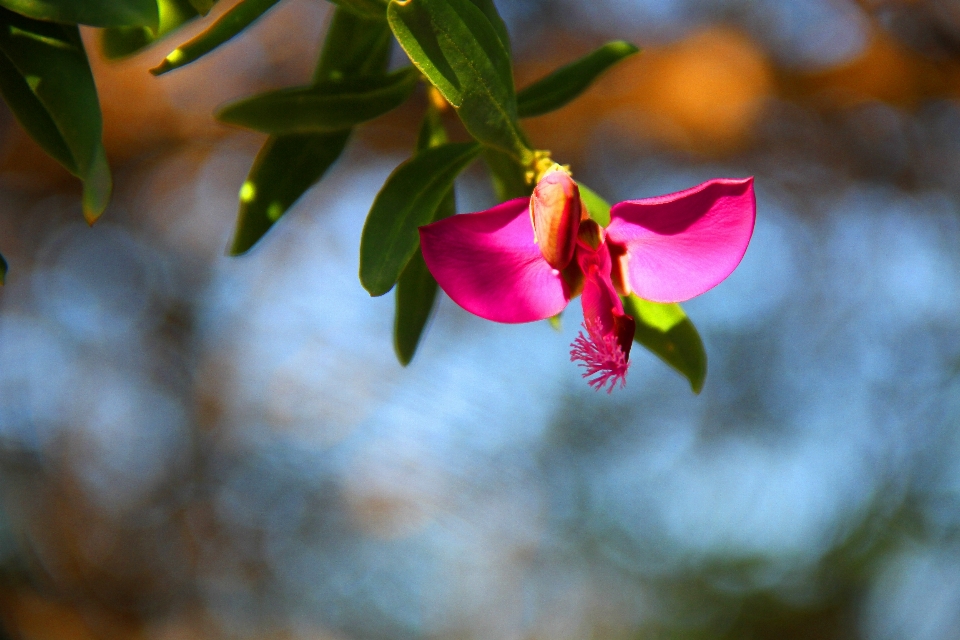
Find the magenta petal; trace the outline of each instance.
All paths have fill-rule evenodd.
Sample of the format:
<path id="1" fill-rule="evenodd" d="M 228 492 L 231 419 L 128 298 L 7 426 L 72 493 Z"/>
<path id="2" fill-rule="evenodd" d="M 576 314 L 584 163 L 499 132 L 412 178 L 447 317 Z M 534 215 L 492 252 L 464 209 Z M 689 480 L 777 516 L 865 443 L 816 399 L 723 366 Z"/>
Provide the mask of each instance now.
<path id="1" fill-rule="evenodd" d="M 745 179 L 715 179 L 681 192 L 652 198 L 618 203 L 611 209 L 611 222 L 606 231 L 608 241 L 626 247 L 626 269 L 630 287 L 639 297 L 656 302 L 677 302 L 686 300 L 705 292 L 725 279 L 741 261 L 753 232 L 756 209 L 752 177 Z"/>
<path id="2" fill-rule="evenodd" d="M 557 314 L 566 306 L 568 299 L 560 273 L 547 263 L 534 239 L 529 210 L 529 199 L 521 198 L 506 202 L 487 211 L 453 216 L 420 228 L 421 248 L 428 268 L 443 290 L 463 308 L 485 319 L 508 323 L 528 322 L 547 318 Z"/>

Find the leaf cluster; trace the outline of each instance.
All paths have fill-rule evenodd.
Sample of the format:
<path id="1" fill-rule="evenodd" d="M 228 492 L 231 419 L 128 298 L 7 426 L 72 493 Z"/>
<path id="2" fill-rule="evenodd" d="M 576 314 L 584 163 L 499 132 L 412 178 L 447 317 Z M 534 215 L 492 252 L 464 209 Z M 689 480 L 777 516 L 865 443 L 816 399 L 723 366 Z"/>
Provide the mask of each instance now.
<path id="1" fill-rule="evenodd" d="M 375 297 L 396 289 L 395 346 L 401 363 L 410 363 L 435 303 L 437 287 L 420 254 L 417 227 L 456 213 L 455 178 L 482 156 L 499 199 L 529 196 L 532 176 L 544 154 L 532 148 L 520 121 L 562 108 L 588 88 L 604 71 L 639 50 L 627 42 L 611 42 L 517 92 L 515 87 L 509 34 L 492 0 L 333 0 L 336 4 L 311 83 L 262 93 L 223 106 L 215 115 L 222 122 L 269 134 L 240 189 L 237 225 L 229 251 L 235 256 L 249 251 L 342 154 L 355 128 L 398 108 L 422 87 L 430 94 L 415 150 L 388 178 L 372 204 L 363 229 L 360 251 L 360 282 Z M 213 19 L 205 18 L 217 0 L 0 0 L 0 93 L 28 134 L 83 184 L 83 211 L 91 225 L 106 208 L 111 193 L 111 175 L 102 141 L 102 120 L 97 93 L 77 24 L 101 27 L 99 42 L 106 56 L 114 58 L 133 54 L 196 19 L 211 22 L 199 35 L 174 47 L 150 72 L 158 76 L 183 68 L 230 41 L 274 7 L 279 0 L 242 0 Z M 659 305 L 628 297 L 626 307 L 637 322 L 636 340 L 683 374 L 698 392 L 705 376 L 705 355 L 697 332 L 678 305 Z M 452 108 L 473 141 L 449 143 L 440 113 Z M 603 225 L 609 222 L 609 207 L 599 196 L 581 184 L 582 195 L 592 216 Z M 389 72 L 388 64 L 394 42 L 403 49 L 412 64 Z M 0 283 L 7 266 L 0 255 Z"/>

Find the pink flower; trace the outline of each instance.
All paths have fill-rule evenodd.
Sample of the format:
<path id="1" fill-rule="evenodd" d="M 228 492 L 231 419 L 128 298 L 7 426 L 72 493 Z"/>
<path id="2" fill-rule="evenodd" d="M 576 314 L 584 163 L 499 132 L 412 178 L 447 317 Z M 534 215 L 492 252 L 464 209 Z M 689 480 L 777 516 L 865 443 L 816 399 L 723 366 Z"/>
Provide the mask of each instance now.
<path id="1" fill-rule="evenodd" d="M 516 323 L 546 319 L 559 313 L 581 291 L 585 328 L 572 345 L 571 360 L 580 360 L 589 383 L 596 388 L 624 386 L 635 327 L 633 319 L 625 313 L 620 297 L 631 293 L 655 302 L 681 302 L 705 292 L 726 278 L 737 267 L 749 243 L 755 220 L 753 179 L 716 179 L 677 193 L 613 205 L 610 224 L 604 229 L 586 217 L 575 182 L 563 170 L 550 172 L 539 182 L 531 199 L 514 199 L 486 211 L 450 217 L 420 228 L 422 253 L 428 267 L 442 289 L 463 308 L 483 318 L 499 322 Z"/>

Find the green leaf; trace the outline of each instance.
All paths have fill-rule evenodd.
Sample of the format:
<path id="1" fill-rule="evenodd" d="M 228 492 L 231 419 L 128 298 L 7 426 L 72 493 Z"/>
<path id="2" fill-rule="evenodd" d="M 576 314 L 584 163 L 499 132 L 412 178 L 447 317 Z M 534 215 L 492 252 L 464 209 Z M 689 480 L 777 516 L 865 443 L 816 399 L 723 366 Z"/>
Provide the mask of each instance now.
<path id="1" fill-rule="evenodd" d="M 494 189 L 497 199 L 501 202 L 520 197 L 530 197 L 534 186 L 526 182 L 526 172 L 523 166 L 513 157 L 496 149 L 486 148 L 483 154 L 484 160 L 490 171 Z"/>
<path id="2" fill-rule="evenodd" d="M 304 133 L 322 133 L 344 130 L 382 115 L 401 105 L 413 91 L 419 77 L 415 69 L 409 67 L 388 75 L 353 78 L 334 83 L 328 82 L 273 91 L 235 102 L 222 108 L 215 116 L 222 122 L 273 134 Z"/>
<path id="3" fill-rule="evenodd" d="M 333 133 L 296 135 L 271 137 L 259 152 L 249 174 L 240 191 L 240 205 L 236 231 L 229 251 L 230 255 L 239 255 L 248 251 L 310 186 L 314 184 L 340 156 L 351 134 L 348 130 Z"/>
<path id="4" fill-rule="evenodd" d="M 428 270 L 421 252 L 416 250 L 399 278 L 396 288 L 396 307 L 394 327 L 394 349 L 401 365 L 406 366 L 412 361 L 422 335 L 434 308 L 438 290 L 438 284 Z M 453 190 L 443 201 L 454 203 Z"/>
<path id="5" fill-rule="evenodd" d="M 578 186 L 582 202 L 587 208 L 590 218 L 605 228 L 610 222 L 610 212 L 611 206 L 601 197 L 582 183 L 578 182 Z"/>
<path id="6" fill-rule="evenodd" d="M 703 387 L 707 370 L 707 358 L 702 341 L 695 327 L 678 304 L 666 304 L 647 301 L 632 294 L 623 298 L 625 311 L 636 321 L 635 340 L 676 370 L 688 380 L 694 393 L 699 394 Z"/>
<path id="7" fill-rule="evenodd" d="M 0 254 L 0 285 L 3 285 L 5 282 L 5 277 L 8 270 L 8 265 L 2 254 Z"/>
<path id="8" fill-rule="evenodd" d="M 100 27 L 133 26 L 144 26 L 155 30 L 159 20 L 158 9 L 156 0 L 0 0 L 0 6 L 30 18 L 66 24 L 82 24 Z"/>
<path id="9" fill-rule="evenodd" d="M 474 143 L 448 143 L 441 146 L 423 151 L 400 165 L 389 177 L 376 197 L 366 220 L 361 237 L 360 256 L 360 280 L 365 289 L 374 297 L 387 293 L 394 285 L 419 244 L 418 227 L 430 222 L 441 201 L 451 188 L 457 175 L 479 155 L 481 147 Z"/>
<path id="10" fill-rule="evenodd" d="M 320 179 L 341 154 L 351 136 L 348 131 L 320 134 L 295 134 L 270 137 L 261 149 L 241 189 L 237 226 L 229 251 L 232 256 L 247 252 L 303 194 L 308 189 Z M 383 74 L 386 69 L 393 37 L 384 20 L 365 20 L 339 8 L 334 13 L 315 74 L 315 80 L 331 82 L 348 77 Z"/>
<path id="11" fill-rule="evenodd" d="M 159 26 L 156 32 L 146 27 L 112 27 L 104 29 L 100 34 L 100 45 L 105 57 L 109 59 L 117 59 L 132 55 L 172 32 L 188 22 L 198 17 L 198 12 L 194 6 L 186 0 L 159 0 Z"/>
<path id="12" fill-rule="evenodd" d="M 532 153 L 518 122 L 510 55 L 487 16 L 469 0 L 391 0 L 387 13 L 389 22 L 395 36 L 414 64 L 456 110 L 467 131 L 477 140 L 485 145 L 499 149 L 513 156 L 525 164 L 529 161 Z"/>
<path id="13" fill-rule="evenodd" d="M 415 250 L 412 257 L 402 272 L 396 286 L 396 307 L 394 327 L 394 346 L 398 359 L 403 366 L 408 365 L 412 359 L 435 304 L 438 285 L 426 266 L 421 251 Z M 430 148 L 439 147 L 447 142 L 447 135 L 442 123 L 441 116 L 437 109 L 430 107 L 427 111 L 418 136 L 417 147 L 418 153 Z M 453 186 L 440 203 L 430 220 L 431 222 L 456 214 L 456 206 L 454 188 Z"/>
<path id="14" fill-rule="evenodd" d="M 330 0 L 347 11 L 364 18 L 384 20 L 386 16 L 387 0 Z"/>
<path id="15" fill-rule="evenodd" d="M 504 48 L 510 53 L 511 47 L 510 40 L 506 25 L 495 6 L 493 0 L 470 0 L 484 15 L 488 20 L 495 31 Z"/>
<path id="16" fill-rule="evenodd" d="M 388 64 L 393 40 L 391 32 L 385 21 L 365 19 L 345 10 L 338 8 L 334 13 L 324 44 L 314 77 L 314 82 L 335 82 L 349 77 L 380 76 L 384 74 Z"/>
<path id="17" fill-rule="evenodd" d="M 639 48 L 627 42 L 615 41 L 606 44 L 580 59 L 555 71 L 517 93 L 517 105 L 519 117 L 524 118 L 546 114 L 562 107 L 577 97 L 585 90 L 607 69 L 629 56 L 638 52 Z"/>
<path id="18" fill-rule="evenodd" d="M 193 62 L 235 36 L 263 15 L 279 1 L 277 0 L 242 0 L 223 15 L 206 30 L 194 38 L 182 44 L 165 57 L 161 63 L 149 71 L 155 75 L 159 75 Z"/>
<path id="19" fill-rule="evenodd" d="M 97 94 L 90 68 L 77 27 L 33 20 L 0 8 L 0 92 L 23 127 L 42 148 L 84 183 L 83 204 L 84 216 L 91 225 L 106 207 L 111 191 L 111 177 L 101 139 L 102 121 Z"/>

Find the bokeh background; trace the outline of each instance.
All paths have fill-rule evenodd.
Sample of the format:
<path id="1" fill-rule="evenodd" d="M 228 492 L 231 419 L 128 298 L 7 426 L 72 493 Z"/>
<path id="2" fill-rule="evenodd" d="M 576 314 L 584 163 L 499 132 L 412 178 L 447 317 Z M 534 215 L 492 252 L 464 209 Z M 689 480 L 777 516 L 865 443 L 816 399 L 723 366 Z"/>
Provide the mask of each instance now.
<path id="1" fill-rule="evenodd" d="M 146 72 L 197 24 L 124 62 L 93 61 L 117 193 L 94 229 L 81 222 L 77 184 L 25 137 L 5 107 L 0 110 L 0 244 L 12 267 L 0 299 L 0 605 L 3 633 L 16 640 L 630 639 L 957 639 L 960 630 L 960 0 L 497 0 L 513 35 L 519 86 L 609 40 L 627 38 L 645 48 L 563 111 L 526 122 L 532 138 L 611 202 L 666 193 L 718 176 L 756 175 L 759 214 L 754 239 L 740 268 L 722 285 L 684 306 L 702 334 L 710 358 L 706 387 L 699 397 L 664 363 L 637 347 L 626 389 L 608 395 L 590 391 L 567 356 L 580 319 L 573 303 L 558 333 L 545 322 L 511 327 L 481 321 L 444 299 L 411 367 L 400 368 L 391 349 L 393 295 L 370 299 L 357 281 L 358 243 L 364 216 L 384 177 L 411 152 L 424 97 L 360 129 L 345 157 L 248 256 L 225 258 L 239 188 L 263 137 L 216 124 L 210 113 L 226 100 L 308 80 L 331 6 L 321 0 L 285 0 L 244 35 L 197 63 L 157 79 Z M 493 193 L 479 164 L 458 183 L 460 211 L 490 207 Z"/>

